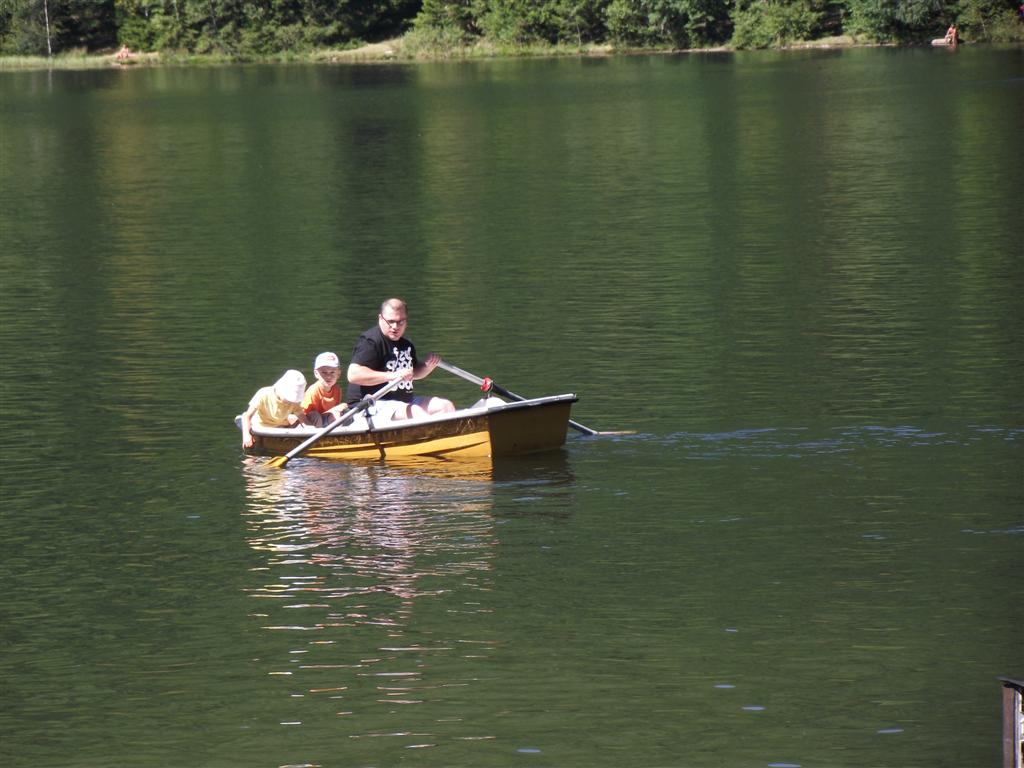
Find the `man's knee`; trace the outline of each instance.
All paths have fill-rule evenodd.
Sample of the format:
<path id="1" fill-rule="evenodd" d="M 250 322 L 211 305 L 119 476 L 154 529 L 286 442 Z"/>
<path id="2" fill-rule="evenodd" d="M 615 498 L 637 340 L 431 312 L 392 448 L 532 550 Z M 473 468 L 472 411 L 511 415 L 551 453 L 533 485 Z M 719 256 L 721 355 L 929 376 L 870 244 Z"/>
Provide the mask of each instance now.
<path id="1" fill-rule="evenodd" d="M 431 399 L 428 409 L 430 413 L 449 413 L 455 410 L 454 404 L 447 399 L 435 397 Z"/>

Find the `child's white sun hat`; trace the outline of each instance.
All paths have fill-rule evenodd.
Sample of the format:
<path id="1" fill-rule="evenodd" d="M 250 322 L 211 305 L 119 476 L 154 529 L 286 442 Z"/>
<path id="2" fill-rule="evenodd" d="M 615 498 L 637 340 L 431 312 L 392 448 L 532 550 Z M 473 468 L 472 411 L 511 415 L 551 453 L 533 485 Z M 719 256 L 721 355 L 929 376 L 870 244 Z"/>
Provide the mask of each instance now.
<path id="1" fill-rule="evenodd" d="M 304 375 L 300 371 L 293 369 L 288 369 L 274 385 L 275 393 L 283 400 L 293 403 L 301 403 L 306 389 L 306 380 Z"/>

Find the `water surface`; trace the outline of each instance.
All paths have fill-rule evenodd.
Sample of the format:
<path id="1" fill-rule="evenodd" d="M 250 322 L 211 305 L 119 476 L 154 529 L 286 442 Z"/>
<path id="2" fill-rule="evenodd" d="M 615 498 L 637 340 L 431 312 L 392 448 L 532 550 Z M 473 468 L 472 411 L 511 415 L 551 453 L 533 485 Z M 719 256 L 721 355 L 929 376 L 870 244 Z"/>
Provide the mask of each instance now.
<path id="1" fill-rule="evenodd" d="M 1020 676 L 1024 315 L 1021 216 L 1024 69 L 1020 49 L 970 47 L 957 50 L 865 50 L 351 67 L 263 67 L 14 73 L 0 75 L 0 405 L 5 423 L 0 514 L 0 757 L 10 766 L 453 766 L 959 766 L 997 763 L 1000 749 L 999 675 Z M 231 420 L 256 389 L 329 348 L 343 356 L 388 294 L 409 299 L 412 340 L 523 395 L 578 392 L 577 421 L 635 435 L 591 439 L 572 433 L 563 453 L 462 471 L 294 460 L 281 472 L 242 456 Z M 421 386 L 468 405 L 479 393 L 439 370 Z"/>

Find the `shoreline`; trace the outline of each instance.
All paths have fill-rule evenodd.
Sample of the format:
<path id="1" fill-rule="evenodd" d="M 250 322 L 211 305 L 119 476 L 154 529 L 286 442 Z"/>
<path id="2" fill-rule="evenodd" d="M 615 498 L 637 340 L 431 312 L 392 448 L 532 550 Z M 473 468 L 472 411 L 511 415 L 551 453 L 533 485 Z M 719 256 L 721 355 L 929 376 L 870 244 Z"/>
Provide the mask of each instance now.
<path id="1" fill-rule="evenodd" d="M 138 67 L 194 66 L 199 67 L 244 64 L 407 64 L 439 62 L 542 58 L 599 58 L 619 56 L 738 53 L 744 51 L 726 46 L 681 49 L 659 48 L 617 48 L 609 44 L 574 46 L 501 46 L 485 42 L 462 48 L 442 50 L 423 50 L 408 46 L 406 38 L 396 38 L 349 49 L 324 49 L 300 53 L 284 53 L 265 55 L 196 54 L 149 52 L 129 52 L 126 56 L 117 52 L 59 54 L 50 58 L 43 56 L 0 56 L 0 71 L 120 69 Z M 851 36 L 844 36 L 805 41 L 759 50 L 766 51 L 796 51 L 878 47 L 926 47 L 926 44 L 875 43 L 860 41 Z"/>

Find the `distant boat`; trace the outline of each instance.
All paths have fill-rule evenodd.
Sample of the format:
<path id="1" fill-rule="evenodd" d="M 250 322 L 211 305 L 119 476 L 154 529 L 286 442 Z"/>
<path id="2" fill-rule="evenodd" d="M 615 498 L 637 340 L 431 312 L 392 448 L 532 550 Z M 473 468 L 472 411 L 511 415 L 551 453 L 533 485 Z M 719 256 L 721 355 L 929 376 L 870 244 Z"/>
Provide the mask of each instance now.
<path id="1" fill-rule="evenodd" d="M 492 396 L 470 407 L 449 413 L 398 421 L 380 420 L 360 414 L 349 424 L 327 433 L 304 452 L 302 456 L 335 460 L 356 460 L 419 457 L 433 457 L 449 459 L 514 456 L 558 449 L 565 444 L 571 406 L 578 398 L 574 393 L 508 402 Z M 318 431 L 312 427 L 270 428 L 253 424 L 254 447 L 249 452 L 267 455 L 285 455 Z M 241 416 L 234 420 L 240 428 Z"/>

